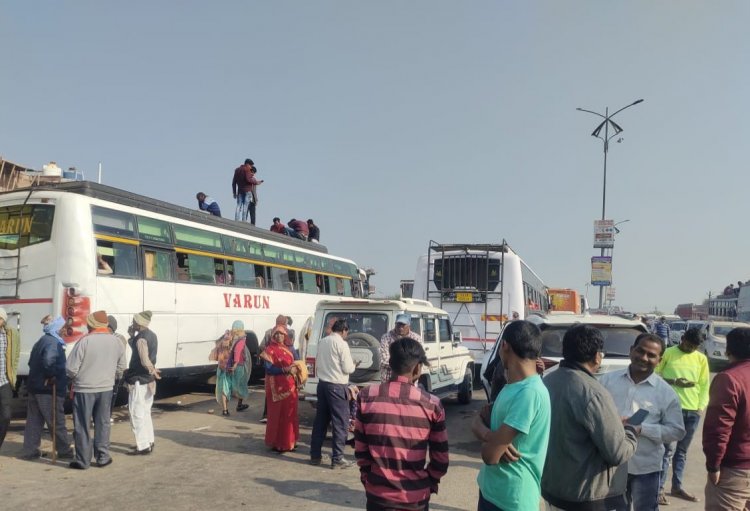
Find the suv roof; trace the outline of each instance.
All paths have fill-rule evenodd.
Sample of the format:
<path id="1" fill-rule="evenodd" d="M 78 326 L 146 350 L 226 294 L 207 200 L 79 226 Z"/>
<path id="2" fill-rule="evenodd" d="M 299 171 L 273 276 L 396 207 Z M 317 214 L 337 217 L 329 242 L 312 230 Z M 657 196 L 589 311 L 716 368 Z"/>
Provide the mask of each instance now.
<path id="1" fill-rule="evenodd" d="M 318 303 L 318 309 L 370 309 L 400 311 L 407 309 L 416 312 L 430 312 L 443 311 L 437 308 L 429 301 L 409 298 L 403 298 L 401 299 L 357 299 L 323 300 Z"/>

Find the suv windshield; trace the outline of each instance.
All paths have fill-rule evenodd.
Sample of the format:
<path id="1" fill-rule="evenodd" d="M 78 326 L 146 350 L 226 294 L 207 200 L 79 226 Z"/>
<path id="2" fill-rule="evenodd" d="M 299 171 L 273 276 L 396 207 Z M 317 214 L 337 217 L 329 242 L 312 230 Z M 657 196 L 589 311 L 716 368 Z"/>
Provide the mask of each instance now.
<path id="1" fill-rule="evenodd" d="M 617 327 L 606 325 L 592 325 L 600 330 L 604 338 L 604 351 L 606 357 L 629 357 L 629 352 L 636 339 L 643 331 L 633 327 Z M 541 355 L 544 357 L 562 357 L 562 343 L 563 337 L 570 325 L 542 325 L 542 351 Z"/>
<path id="2" fill-rule="evenodd" d="M 725 336 L 735 327 L 731 326 L 721 326 L 715 325 L 713 328 L 713 333 L 714 335 Z"/>
<path id="3" fill-rule="evenodd" d="M 677 321 L 670 324 L 670 329 L 674 331 L 682 331 L 686 330 L 687 324 L 686 322 L 679 322 Z"/>
<path id="4" fill-rule="evenodd" d="M 325 326 L 322 336 L 330 335 L 330 329 L 334 322 L 340 319 L 346 320 L 350 329 L 349 334 L 360 333 L 369 334 L 379 341 L 382 336 L 388 331 L 388 316 L 384 313 L 337 312 L 328 312 L 325 317 Z"/>

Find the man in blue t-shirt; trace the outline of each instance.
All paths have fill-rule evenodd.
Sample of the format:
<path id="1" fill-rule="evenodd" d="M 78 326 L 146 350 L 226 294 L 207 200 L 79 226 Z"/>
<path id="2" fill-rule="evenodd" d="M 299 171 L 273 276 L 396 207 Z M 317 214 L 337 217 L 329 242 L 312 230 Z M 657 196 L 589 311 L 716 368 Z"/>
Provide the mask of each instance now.
<path id="1" fill-rule="evenodd" d="M 541 493 L 541 480 L 549 439 L 551 406 L 548 392 L 536 370 L 536 362 L 541 350 L 541 332 L 537 326 L 527 321 L 513 321 L 504 329 L 501 339 L 501 360 L 506 372 L 508 383 L 503 387 L 492 408 L 489 429 L 480 416 L 475 419 L 472 428 L 474 433 L 482 442 L 481 454 L 484 462 L 477 479 L 480 489 L 478 511 L 516 510 L 521 511 L 537 511 L 540 505 Z"/>

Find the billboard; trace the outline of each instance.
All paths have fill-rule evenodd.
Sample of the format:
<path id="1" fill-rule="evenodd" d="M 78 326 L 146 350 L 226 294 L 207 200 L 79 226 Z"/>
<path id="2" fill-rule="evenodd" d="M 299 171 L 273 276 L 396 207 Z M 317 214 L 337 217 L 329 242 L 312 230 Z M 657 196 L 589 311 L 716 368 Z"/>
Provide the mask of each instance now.
<path id="1" fill-rule="evenodd" d="M 613 220 L 594 220 L 594 241 L 593 248 L 614 248 L 614 243 L 615 229 Z"/>
<path id="2" fill-rule="evenodd" d="M 597 286 L 610 286 L 612 282 L 612 256 L 593 256 L 591 259 L 591 284 Z"/>

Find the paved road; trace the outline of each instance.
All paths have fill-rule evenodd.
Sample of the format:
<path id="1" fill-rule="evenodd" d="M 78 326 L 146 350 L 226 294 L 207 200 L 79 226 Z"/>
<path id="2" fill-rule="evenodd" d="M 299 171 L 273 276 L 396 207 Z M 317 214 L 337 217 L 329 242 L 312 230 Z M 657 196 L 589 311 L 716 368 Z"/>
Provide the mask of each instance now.
<path id="1" fill-rule="evenodd" d="M 198 391 L 159 399 L 154 410 L 156 449 L 153 455 L 132 457 L 124 455 L 134 443 L 125 408 L 117 408 L 112 433 L 113 464 L 103 469 L 93 467 L 86 471 L 69 470 L 63 462 L 53 466 L 49 460 L 24 461 L 14 458 L 21 452 L 23 420 L 15 420 L 0 453 L 0 482 L 3 509 L 48 509 L 52 505 L 61 510 L 110 509 L 202 509 L 295 510 L 316 511 L 364 508 L 364 495 L 356 469 L 333 471 L 326 467 L 312 467 L 306 463 L 314 411 L 307 403 L 300 403 L 301 439 L 299 451 L 282 455 L 271 452 L 264 446 L 264 425 L 259 423 L 263 396 L 261 388 L 252 388 L 248 411 L 225 417 L 212 412 L 220 411 L 211 393 Z M 479 446 L 469 431 L 472 414 L 484 404 L 478 393 L 473 403 L 463 406 L 452 400 L 446 402 L 451 450 L 450 470 L 431 503 L 431 510 L 452 511 L 476 509 L 477 489 L 475 478 L 481 462 L 477 454 Z M 687 488 L 702 496 L 705 477 L 698 435 L 689 456 Z M 673 499 L 667 510 L 700 510 L 703 505 Z M 49 450 L 51 443 L 45 440 L 42 450 Z"/>

